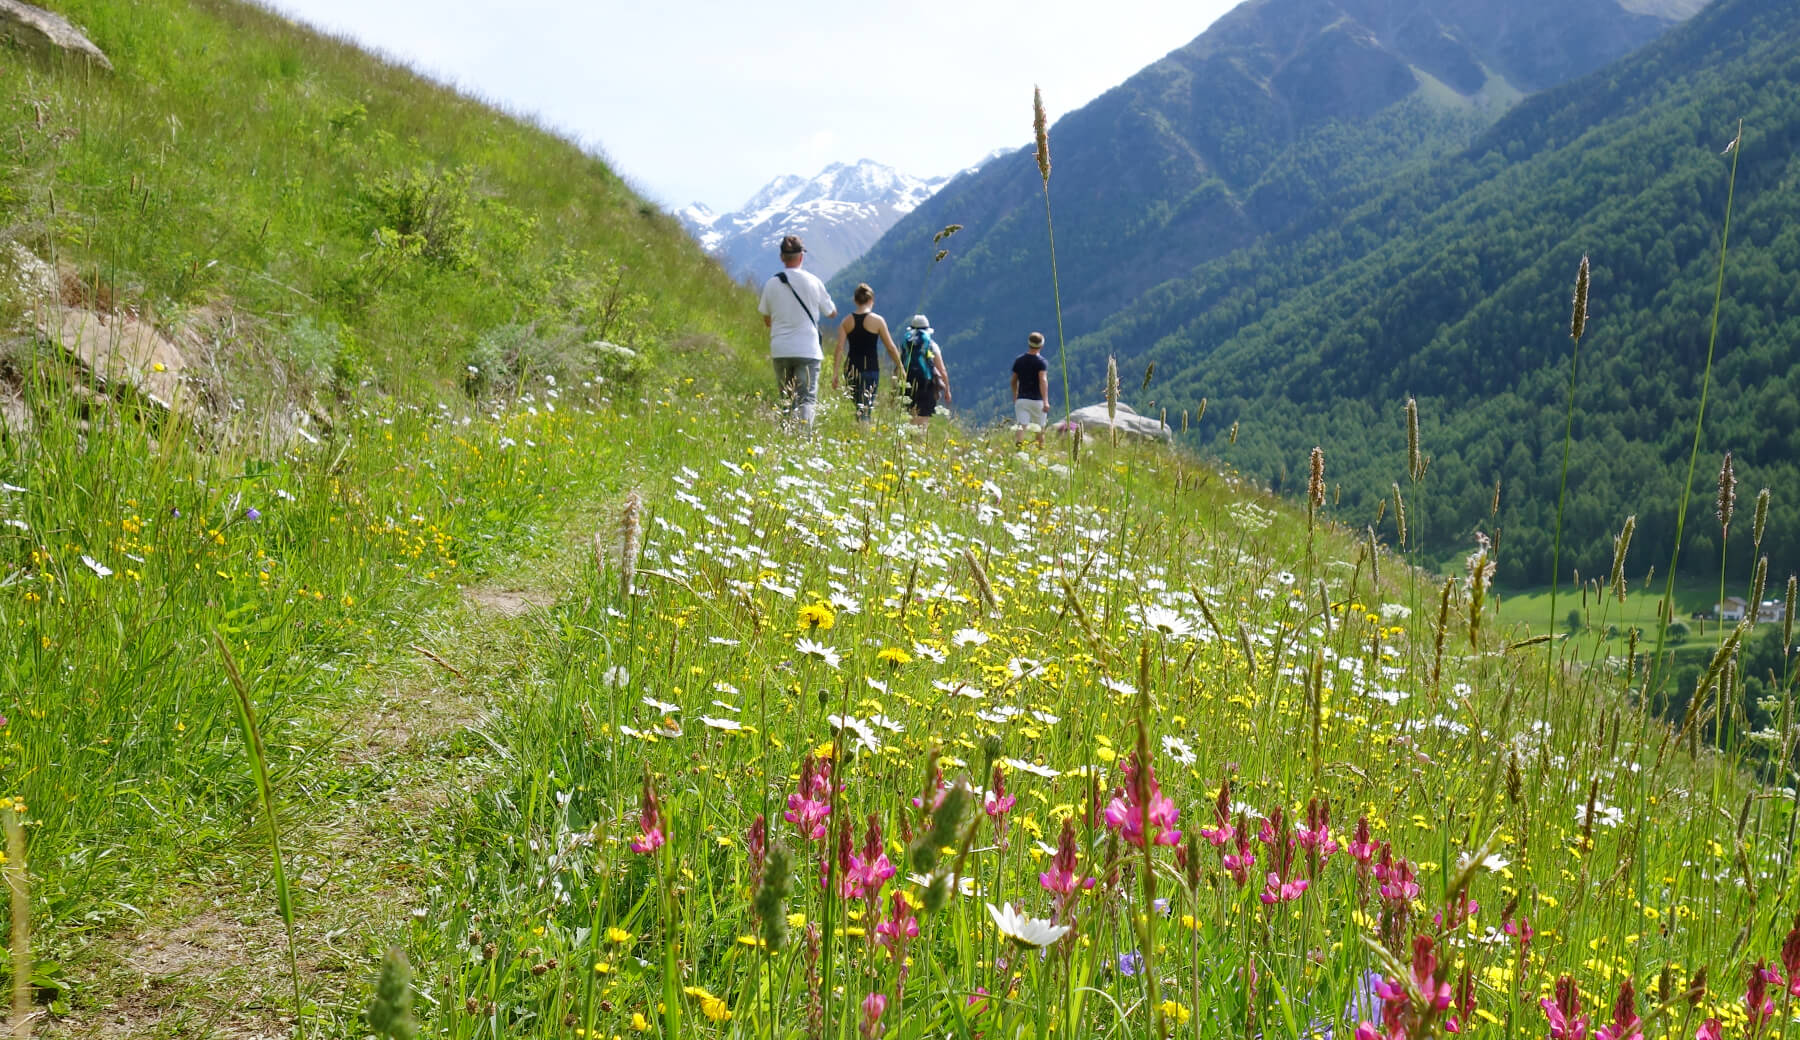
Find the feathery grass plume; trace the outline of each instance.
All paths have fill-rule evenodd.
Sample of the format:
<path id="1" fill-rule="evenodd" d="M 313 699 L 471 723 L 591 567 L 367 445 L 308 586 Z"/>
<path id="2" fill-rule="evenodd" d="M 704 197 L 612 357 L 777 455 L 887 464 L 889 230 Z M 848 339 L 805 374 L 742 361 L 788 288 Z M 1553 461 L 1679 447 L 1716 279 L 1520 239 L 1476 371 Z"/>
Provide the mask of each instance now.
<path id="1" fill-rule="evenodd" d="M 1060 286 L 1055 247 L 1053 218 L 1048 187 L 1051 173 L 1047 117 L 1040 88 L 1034 86 L 1033 119 L 1036 162 L 1040 171 L 1052 272 L 1053 294 L 1057 320 L 1058 348 L 1062 377 L 1065 414 L 1072 408 L 1069 395 L 1068 354 L 1060 305 Z"/>
<path id="2" fill-rule="evenodd" d="M 1790 574 L 1787 585 L 1783 624 L 1783 657 L 1792 652 L 1793 642 L 1793 626 L 1796 609 L 1796 599 L 1800 597 L 1800 577 Z"/>
<path id="3" fill-rule="evenodd" d="M 1589 259 L 1584 253 L 1578 268 L 1571 320 L 1571 334 L 1572 342 L 1569 380 L 1566 398 L 1565 433 L 1555 518 L 1549 604 L 1550 626 L 1553 632 L 1557 623 L 1556 602 L 1560 584 L 1560 555 L 1569 463 L 1573 438 L 1573 420 L 1579 373 L 1579 349 L 1587 318 L 1589 281 Z M 1548 715 L 1548 701 L 1556 653 L 1553 648 L 1546 656 L 1543 690 L 1543 712 Z"/>
<path id="4" fill-rule="evenodd" d="M 1116 356 L 1109 355 L 1103 392 L 1110 424 L 1115 423 L 1120 387 Z"/>
<path id="5" fill-rule="evenodd" d="M 1387 513 L 1388 502 L 1385 498 L 1377 501 L 1377 513 L 1372 528 L 1378 528 Z"/>
<path id="6" fill-rule="evenodd" d="M 1203 419 L 1208 406 L 1208 398 L 1203 397 L 1200 402 L 1194 420 L 1197 426 Z"/>
<path id="7" fill-rule="evenodd" d="M 1753 615 L 1757 614 L 1766 592 L 1768 569 L 1768 557 L 1764 555 L 1759 557 L 1754 569 L 1749 607 L 1749 612 Z"/>
<path id="8" fill-rule="evenodd" d="M 1771 493 L 1767 487 L 1760 489 L 1756 499 L 1753 520 L 1753 549 L 1759 551 L 1762 540 L 1765 532 Z"/>
<path id="9" fill-rule="evenodd" d="M 1670 564 L 1665 576 L 1664 603 L 1672 605 L 1674 598 L 1674 583 L 1688 508 L 1691 497 L 1710 386 L 1710 377 L 1717 341 L 1735 190 L 1735 178 L 1742 147 L 1743 125 L 1740 119 L 1736 136 L 1726 150 L 1732 157 L 1722 231 L 1707 354 L 1702 374 L 1702 383 L 1690 452 L 1690 460 L 1677 510 Z M 1659 627 L 1651 662 L 1651 673 L 1646 685 L 1647 690 L 1656 690 L 1662 677 L 1663 653 L 1667 640 L 1667 621 Z"/>
<path id="10" fill-rule="evenodd" d="M 1256 658 L 1248 630 L 1243 621 L 1239 620 L 1236 632 L 1240 653 L 1244 656 L 1249 677 L 1252 682 L 1256 681 L 1258 674 Z"/>
<path id="11" fill-rule="evenodd" d="M 1084 432 L 1084 428 L 1078 424 L 1075 427 L 1071 441 L 1071 448 L 1072 462 L 1079 463 L 1080 454 Z"/>
<path id="12" fill-rule="evenodd" d="M 1740 622 L 1721 643 L 1715 652 L 1707 670 L 1697 684 L 1675 738 L 1677 747 L 1691 733 L 1705 703 L 1707 693 L 1714 689 L 1728 660 L 1735 654 L 1745 630 Z"/>
<path id="13" fill-rule="evenodd" d="M 1465 561 L 1469 576 L 1470 603 L 1469 608 L 1469 634 L 1471 649 L 1476 646 L 1481 616 L 1488 588 L 1496 571 L 1496 564 L 1489 558 L 1490 544 L 1486 534 L 1476 532 L 1477 548 Z"/>
<path id="14" fill-rule="evenodd" d="M 1583 336 L 1588 313 L 1588 298 L 1590 279 L 1590 271 L 1589 258 L 1584 254 L 1579 266 L 1572 308 L 1570 332 L 1571 338 L 1578 343 Z"/>
<path id="15" fill-rule="evenodd" d="M 1206 599 L 1196 589 L 1191 591 L 1198 604 L 1204 619 L 1217 637 L 1221 642 L 1228 638 L 1226 634 L 1214 616 Z"/>
<path id="16" fill-rule="evenodd" d="M 397 946 L 390 946 L 384 957 L 374 997 L 365 1014 L 368 1025 L 375 1035 L 393 1040 L 411 1040 L 418 1034 L 418 1027 L 412 1016 L 413 999 L 412 984 L 412 968 L 404 951 Z"/>
<path id="17" fill-rule="evenodd" d="M 1451 599 L 1457 579 L 1452 575 L 1445 578 L 1440 595 L 1440 603 L 1435 633 L 1433 662 L 1431 673 L 1431 683 L 1434 690 L 1439 688 L 1444 647 L 1446 641 Z"/>
<path id="18" fill-rule="evenodd" d="M 1626 581 L 1623 568 L 1628 550 L 1636 525 L 1636 516 L 1634 514 L 1627 517 L 1619 535 L 1615 536 L 1615 548 L 1609 583 L 1617 601 L 1622 604 L 1626 599 Z"/>
<path id="19" fill-rule="evenodd" d="M 1326 499 L 1324 481 L 1324 454 L 1321 446 L 1316 446 L 1311 451 L 1309 461 L 1308 501 L 1315 510 L 1324 506 Z"/>
<path id="20" fill-rule="evenodd" d="M 1379 567 L 1379 544 L 1375 535 L 1374 529 L 1371 525 L 1367 530 L 1367 541 L 1369 549 L 1372 588 L 1378 596 L 1379 593 L 1380 580 Z"/>
<path id="21" fill-rule="evenodd" d="M 1042 181 L 1047 185 L 1051 172 L 1047 117 L 1040 88 L 1034 86 L 1034 98 L 1033 102 L 1034 124 L 1035 155 Z"/>
<path id="22" fill-rule="evenodd" d="M 31 979 L 32 975 L 31 925 L 27 847 L 23 821 L 24 805 L 13 803 L 4 810 L 6 856 L 4 868 L 6 882 L 10 892 L 12 997 L 11 1024 L 13 1036 L 30 1036 L 33 1011 Z"/>
<path id="23" fill-rule="evenodd" d="M 1424 466 L 1420 448 L 1418 410 L 1416 399 L 1409 397 L 1406 403 L 1406 414 L 1408 469 L 1411 480 L 1416 483 L 1424 477 Z"/>
<path id="24" fill-rule="evenodd" d="M 1155 361 L 1151 361 L 1147 365 L 1142 384 L 1139 392 L 1146 391 L 1152 380 L 1156 365 Z"/>
<path id="25" fill-rule="evenodd" d="M 1228 443 L 1234 446 L 1237 439 L 1239 430 L 1239 425 L 1238 421 L 1234 421 L 1230 429 Z"/>
<path id="26" fill-rule="evenodd" d="M 937 245 L 943 240 L 953 235 L 963 229 L 963 224 L 952 223 L 947 225 L 933 235 L 933 244 Z"/>
<path id="27" fill-rule="evenodd" d="M 1401 489 L 1396 480 L 1392 485 L 1394 507 L 1397 531 L 1397 545 L 1404 547 L 1406 542 L 1407 532 L 1407 519 Z"/>
<path id="28" fill-rule="evenodd" d="M 933 263 L 935 264 L 942 261 L 948 256 L 948 249 L 938 249 L 934 255 Z"/>
<path id="29" fill-rule="evenodd" d="M 633 592 L 640 539 L 642 502 L 639 492 L 634 489 L 625 496 L 619 522 L 619 557 L 621 598 L 628 601 Z"/>
<path id="30" fill-rule="evenodd" d="M 1718 481 L 1716 516 L 1721 526 L 1723 537 L 1728 539 L 1729 531 L 1734 516 L 1736 482 L 1732 452 L 1728 451 L 1724 455 Z"/>
<path id="31" fill-rule="evenodd" d="M 1491 517 L 1497 518 L 1500 503 L 1501 489 L 1501 478 L 1496 477 L 1494 487 L 1490 508 L 1490 513 Z"/>
<path id="32" fill-rule="evenodd" d="M 785 944 L 787 936 L 785 902 L 790 893 L 791 861 L 784 844 L 778 840 L 770 845 L 764 867 L 762 882 L 754 893 L 753 907 L 761 926 L 761 937 L 770 956 L 778 953 Z"/>
<path id="33" fill-rule="evenodd" d="M 1189 430 L 1189 415 L 1188 410 L 1184 408 L 1181 413 L 1182 421 L 1182 434 L 1187 434 Z"/>
<path id="34" fill-rule="evenodd" d="M 999 605 L 980 559 L 969 548 L 964 547 L 961 552 L 972 573 L 973 579 L 981 599 L 990 614 L 999 614 Z"/>

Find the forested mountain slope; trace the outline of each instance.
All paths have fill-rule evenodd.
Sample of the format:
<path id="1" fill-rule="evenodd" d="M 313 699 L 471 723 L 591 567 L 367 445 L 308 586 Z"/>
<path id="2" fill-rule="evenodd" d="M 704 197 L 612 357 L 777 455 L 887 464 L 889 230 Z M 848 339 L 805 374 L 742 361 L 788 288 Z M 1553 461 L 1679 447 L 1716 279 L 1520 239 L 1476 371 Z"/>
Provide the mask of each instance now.
<path id="1" fill-rule="evenodd" d="M 1156 361 L 1157 382 L 1146 395 L 1177 411 L 1211 398 L 1199 440 L 1281 487 L 1291 487 L 1314 443 L 1326 446 L 1345 515 L 1366 522 L 1403 468 L 1402 402 L 1409 393 L 1420 398 L 1432 471 L 1411 505 L 1414 535 L 1445 556 L 1466 545 L 1475 527 L 1503 528 L 1502 579 L 1541 581 L 1548 573 L 1568 378 L 1569 300 L 1580 256 L 1592 256 L 1593 315 L 1583 344 L 1566 528 L 1578 548 L 1566 563 L 1590 575 L 1610 562 L 1611 537 L 1627 513 L 1639 514 L 1636 551 L 1666 560 L 1699 397 L 1732 156 L 1720 152 L 1745 122 L 1705 448 L 1713 470 L 1724 450 L 1734 451 L 1740 483 L 1777 489 L 1769 550 L 1777 561 L 1794 559 L 1800 465 L 1800 159 L 1800 6 L 1755 0 L 1721 0 L 1638 56 L 1523 103 L 1460 155 L 1396 180 L 1328 227 L 1272 239 L 1161 287 L 1072 349 L 1088 384 L 1111 351 L 1135 365 Z M 1688 563 L 1718 566 L 1718 528 L 1705 492 L 1692 505 Z M 1500 516 L 1489 517 L 1495 480 L 1502 484 Z"/>
<path id="2" fill-rule="evenodd" d="M 1151 287 L 1284 228 L 1334 219 L 1340 191 L 1379 183 L 1410 162 L 1459 150 L 1519 96 L 1587 73 L 1657 37 L 1693 0 L 1657 17 L 1628 11 L 1614 0 L 1526 0 L 1505 5 L 1444 0 L 1249 0 L 1191 41 L 1051 128 L 1052 180 L 1065 328 L 1071 337 L 1089 331 Z M 896 307 L 923 300 L 955 365 L 1000 368 L 1032 327 L 1055 334 L 1049 248 L 1039 171 L 1023 149 L 948 187 L 890 230 L 867 255 L 836 278 L 836 290 L 867 280 Z M 965 225 L 924 288 L 936 231 L 950 222 Z M 1027 132 L 1026 99 L 1020 98 L 1020 132 Z"/>

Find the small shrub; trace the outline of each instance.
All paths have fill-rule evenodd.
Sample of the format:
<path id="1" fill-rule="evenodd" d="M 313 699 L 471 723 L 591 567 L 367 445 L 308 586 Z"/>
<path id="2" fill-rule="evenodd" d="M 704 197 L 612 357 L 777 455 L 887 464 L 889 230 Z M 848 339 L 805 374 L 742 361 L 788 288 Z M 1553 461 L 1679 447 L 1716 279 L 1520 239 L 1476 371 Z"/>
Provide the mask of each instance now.
<path id="1" fill-rule="evenodd" d="M 439 267 L 456 270 L 472 267 L 475 259 L 470 195 L 473 173 L 468 166 L 444 172 L 422 167 L 403 173 L 391 174 L 364 190 L 363 203 L 369 213 L 372 233 L 402 253 L 419 256 Z"/>

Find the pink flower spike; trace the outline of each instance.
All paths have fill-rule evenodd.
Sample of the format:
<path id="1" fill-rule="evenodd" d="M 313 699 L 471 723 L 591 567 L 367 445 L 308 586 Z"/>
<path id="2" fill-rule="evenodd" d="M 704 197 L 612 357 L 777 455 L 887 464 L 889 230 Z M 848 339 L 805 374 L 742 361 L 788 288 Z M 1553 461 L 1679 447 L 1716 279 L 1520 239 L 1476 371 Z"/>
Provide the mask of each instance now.
<path id="1" fill-rule="evenodd" d="M 629 848 L 636 854 L 650 854 L 665 843 L 659 803 L 650 773 L 646 767 L 643 780 L 639 825 L 641 837 L 629 842 Z"/>
<path id="2" fill-rule="evenodd" d="M 1583 1040 L 1586 1034 L 1588 1019 L 1580 1014 L 1580 1001 L 1578 991 L 1573 979 L 1566 975 L 1558 978 L 1555 985 L 1555 998 L 1541 998 L 1540 1003 L 1548 1019 L 1550 1028 L 1550 1040 Z"/>
<path id="3" fill-rule="evenodd" d="M 859 1031 L 865 1040 L 873 1040 L 883 1032 L 880 1021 L 886 1009 L 887 999 L 883 994 L 871 992 L 862 1003 L 863 1021 Z"/>
<path id="4" fill-rule="evenodd" d="M 1642 1023 L 1635 1010 L 1635 990 L 1629 977 L 1622 984 L 1614 1007 L 1612 1021 L 1596 1029 L 1596 1040 L 1643 1040 Z"/>
<path id="5" fill-rule="evenodd" d="M 1695 1040 L 1722 1040 L 1722 1022 L 1715 1018 L 1708 1018 L 1696 1029 Z"/>

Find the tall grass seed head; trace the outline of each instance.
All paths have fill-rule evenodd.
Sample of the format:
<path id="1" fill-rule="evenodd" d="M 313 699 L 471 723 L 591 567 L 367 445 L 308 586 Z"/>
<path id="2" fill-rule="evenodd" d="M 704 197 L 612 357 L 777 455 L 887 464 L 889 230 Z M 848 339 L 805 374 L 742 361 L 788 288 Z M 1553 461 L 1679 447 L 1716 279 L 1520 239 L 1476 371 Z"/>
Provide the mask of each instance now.
<path id="1" fill-rule="evenodd" d="M 1771 493 L 1767 487 L 1760 489 L 1756 499 L 1753 520 L 1753 545 L 1759 549 L 1765 532 Z"/>
<path id="2" fill-rule="evenodd" d="M 1321 446 L 1315 446 L 1311 451 L 1309 463 L 1308 499 L 1314 509 L 1321 508 L 1325 503 L 1324 466 L 1324 454 Z"/>
<path id="3" fill-rule="evenodd" d="M 1583 336 L 1588 314 L 1588 305 L 1590 274 L 1589 258 L 1585 254 L 1580 261 L 1573 300 L 1570 335 L 1577 344 Z"/>
<path id="4" fill-rule="evenodd" d="M 1104 396 L 1107 407 L 1109 422 L 1115 421 L 1120 391 L 1120 384 L 1116 356 L 1109 355 L 1107 365 L 1104 387 Z"/>
<path id="5" fill-rule="evenodd" d="M 1051 172 L 1047 125 L 1047 119 L 1040 88 L 1034 87 L 1034 99 L 1033 103 L 1034 121 L 1035 156 L 1042 180 L 1046 186 Z"/>
<path id="6" fill-rule="evenodd" d="M 1716 515 L 1723 533 L 1728 537 L 1734 511 L 1736 482 L 1732 453 L 1728 451 L 1724 456 L 1719 474 L 1716 511 Z"/>

